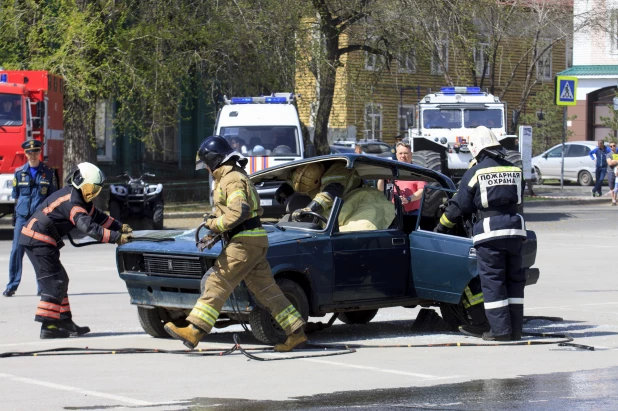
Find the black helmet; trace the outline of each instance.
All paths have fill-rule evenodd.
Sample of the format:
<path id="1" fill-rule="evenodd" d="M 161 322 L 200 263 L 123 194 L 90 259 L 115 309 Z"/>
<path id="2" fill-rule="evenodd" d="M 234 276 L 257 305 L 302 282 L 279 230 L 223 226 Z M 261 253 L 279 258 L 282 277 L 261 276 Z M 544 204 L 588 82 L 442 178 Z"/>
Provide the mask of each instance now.
<path id="1" fill-rule="evenodd" d="M 239 163 L 241 167 L 245 166 L 248 161 L 244 158 L 230 146 L 226 139 L 220 136 L 210 136 L 203 141 L 197 153 L 196 169 L 198 170 L 204 168 L 203 165 L 207 166 L 212 171 L 214 171 L 224 163 L 232 159 Z"/>

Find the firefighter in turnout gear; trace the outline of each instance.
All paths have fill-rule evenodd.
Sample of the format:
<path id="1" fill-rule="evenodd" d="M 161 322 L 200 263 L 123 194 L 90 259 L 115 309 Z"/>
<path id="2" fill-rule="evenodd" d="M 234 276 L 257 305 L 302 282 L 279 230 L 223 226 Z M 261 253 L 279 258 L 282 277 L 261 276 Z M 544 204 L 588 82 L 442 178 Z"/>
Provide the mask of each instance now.
<path id="1" fill-rule="evenodd" d="M 500 145 L 494 133 L 483 125 L 475 129 L 470 139 L 469 148 L 478 163 L 465 173 L 460 183 L 458 191 L 445 210 L 435 231 L 445 233 L 466 213 L 477 215 L 473 229 L 473 243 L 476 248 L 478 271 L 483 293 L 485 310 L 491 330 L 482 334 L 483 340 L 496 341 L 520 340 L 523 326 L 523 310 L 525 279 L 521 254 L 523 240 L 527 237 L 524 220 L 518 213 L 518 206 L 522 204 L 524 184 L 522 170 L 504 159 L 506 152 Z"/>
<path id="2" fill-rule="evenodd" d="M 67 338 L 72 335 L 83 335 L 91 330 L 87 327 L 79 327 L 74 323 L 67 293 L 69 278 L 60 260 L 60 250 L 64 245 L 62 237 L 75 228 L 94 239 L 106 243 L 122 244 L 129 241 L 131 228 L 114 219 L 95 207 L 92 200 L 99 194 L 105 180 L 104 174 L 95 166 L 89 163 L 80 163 L 75 171 L 70 174 L 67 185 L 43 201 L 21 230 L 20 241 L 34 267 L 38 283 L 41 290 L 41 297 L 34 320 L 42 323 L 40 338 Z"/>
<path id="3" fill-rule="evenodd" d="M 268 248 L 267 234 L 259 220 L 263 212 L 257 192 L 244 170 L 247 160 L 231 148 L 227 141 L 221 136 L 212 136 L 205 139 L 199 149 L 196 169 L 207 168 L 214 180 L 214 195 L 215 215 L 208 218 L 205 223 L 211 232 L 207 235 L 214 236 L 221 233 L 227 238 L 226 244 L 214 265 L 208 272 L 204 291 L 187 318 L 189 326 L 181 328 L 170 322 L 165 325 L 166 331 L 173 337 L 182 341 L 188 348 L 193 349 L 205 335 L 209 333 L 217 320 L 223 305 L 237 285 L 244 280 L 248 289 L 261 305 L 267 308 L 287 335 L 287 339 L 284 343 L 275 345 L 275 351 L 286 352 L 307 341 L 304 331 L 305 322 L 301 315 L 285 296 L 275 282 L 266 256 Z"/>

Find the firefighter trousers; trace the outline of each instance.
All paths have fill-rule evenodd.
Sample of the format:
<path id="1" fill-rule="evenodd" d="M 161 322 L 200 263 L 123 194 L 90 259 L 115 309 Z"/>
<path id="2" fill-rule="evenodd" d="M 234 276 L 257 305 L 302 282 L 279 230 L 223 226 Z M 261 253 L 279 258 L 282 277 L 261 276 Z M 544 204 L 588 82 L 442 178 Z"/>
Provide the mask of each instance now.
<path id="1" fill-rule="evenodd" d="M 496 335 L 521 334 L 523 326 L 523 314 L 525 275 L 522 266 L 522 238 L 508 238 L 489 241 L 476 245 L 478 270 L 483 292 L 485 312 L 490 325 L 492 334 Z"/>
<path id="2" fill-rule="evenodd" d="M 231 242 L 223 251 L 217 259 L 207 278 L 203 294 L 198 300 L 187 319 L 191 323 L 206 332 L 210 332 L 217 319 L 224 304 L 236 286 L 244 279 L 249 290 L 257 300 L 259 304 L 267 308 L 288 336 L 306 323 L 301 315 L 284 295 L 274 280 L 271 269 L 266 259 L 267 248 L 238 242 Z"/>
<path id="3" fill-rule="evenodd" d="M 55 247 L 43 246 L 24 246 L 25 251 L 33 266 L 35 271 L 38 285 L 41 291 L 41 299 L 38 305 L 35 317 L 35 321 L 46 323 L 54 323 L 71 319 L 72 316 L 67 294 L 69 279 L 66 271 L 60 261 L 60 256 L 59 249 Z"/>

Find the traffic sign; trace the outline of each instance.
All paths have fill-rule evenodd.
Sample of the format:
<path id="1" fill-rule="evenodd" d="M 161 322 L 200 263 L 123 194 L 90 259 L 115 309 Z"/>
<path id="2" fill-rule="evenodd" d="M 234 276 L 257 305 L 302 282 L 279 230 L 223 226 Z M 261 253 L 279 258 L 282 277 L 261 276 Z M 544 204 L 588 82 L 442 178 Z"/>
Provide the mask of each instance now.
<path id="1" fill-rule="evenodd" d="M 577 77 L 569 76 L 556 76 L 556 85 L 555 89 L 556 97 L 556 105 L 571 106 L 576 105 L 576 96 L 577 84 L 578 80 Z"/>

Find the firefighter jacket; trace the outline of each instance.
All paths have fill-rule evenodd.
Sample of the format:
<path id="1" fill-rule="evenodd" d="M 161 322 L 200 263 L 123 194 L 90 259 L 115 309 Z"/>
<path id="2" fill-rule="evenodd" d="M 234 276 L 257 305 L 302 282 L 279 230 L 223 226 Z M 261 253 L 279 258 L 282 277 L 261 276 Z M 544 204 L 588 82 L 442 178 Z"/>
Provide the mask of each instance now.
<path id="1" fill-rule="evenodd" d="M 28 163 L 17 169 L 14 174 L 12 196 L 16 200 L 15 209 L 15 213 L 25 219 L 31 218 L 37 208 L 43 201 L 46 198 L 58 189 L 58 183 L 55 170 L 49 167 L 41 162 L 37 168 L 36 174 L 33 178 L 30 172 Z"/>
<path id="2" fill-rule="evenodd" d="M 342 198 L 352 190 L 358 188 L 361 183 L 360 175 L 353 169 L 348 169 L 344 163 L 338 162 L 329 167 L 321 177 L 321 185 L 318 193 L 313 197 L 313 201 L 321 205 L 324 211 L 330 210 L 336 197 Z"/>
<path id="3" fill-rule="evenodd" d="M 447 207 L 440 220 L 440 224 L 448 228 L 453 227 L 458 219 L 464 214 L 476 215 L 476 221 L 473 227 L 473 241 L 475 245 L 492 240 L 506 238 L 527 237 L 523 216 L 517 214 L 518 205 L 522 204 L 524 183 L 522 170 L 503 158 L 496 158 L 481 154 L 480 162 L 466 171 L 459 185 L 459 189 Z"/>
<path id="4" fill-rule="evenodd" d="M 215 233 L 228 233 L 231 242 L 239 242 L 264 247 L 268 247 L 268 240 L 266 232 L 259 222 L 259 218 L 263 213 L 258 194 L 256 189 L 244 170 L 236 165 L 227 163 L 219 167 L 212 173 L 215 184 L 214 188 L 213 199 L 215 207 L 215 217 L 207 219 L 206 226 Z"/>
<path id="5" fill-rule="evenodd" d="M 121 235 L 122 224 L 95 207 L 92 202 L 88 203 L 83 198 L 80 190 L 68 185 L 44 200 L 34 214 L 26 223 L 21 232 L 20 244 L 28 246 L 51 246 L 61 248 L 63 244 L 61 238 L 75 228 L 94 239 L 104 243 L 115 243 Z"/>

